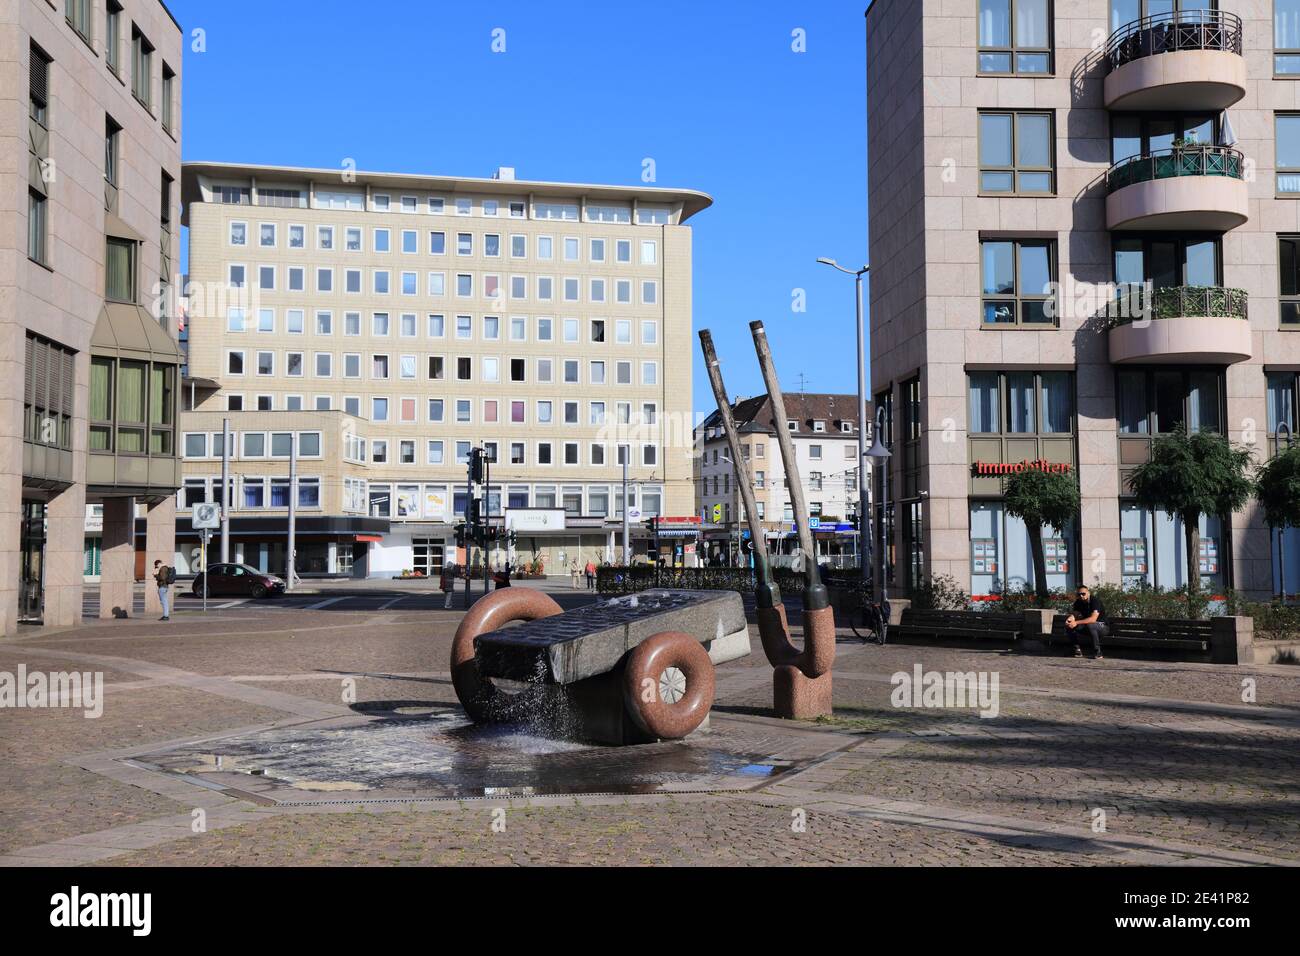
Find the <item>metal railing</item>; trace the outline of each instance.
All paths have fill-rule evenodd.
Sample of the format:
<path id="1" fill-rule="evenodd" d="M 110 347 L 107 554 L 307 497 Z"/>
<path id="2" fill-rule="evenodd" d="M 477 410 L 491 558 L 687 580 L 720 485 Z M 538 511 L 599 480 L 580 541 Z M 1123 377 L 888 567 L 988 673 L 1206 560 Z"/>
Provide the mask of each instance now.
<path id="1" fill-rule="evenodd" d="M 1156 180 L 1186 176 L 1215 176 L 1243 179 L 1244 157 L 1240 151 L 1227 147 L 1203 145 L 1187 145 L 1174 147 L 1131 157 L 1113 165 L 1106 174 L 1107 193 L 1112 193 L 1129 185 Z"/>
<path id="2" fill-rule="evenodd" d="M 1106 59 L 1112 71 L 1132 61 L 1154 55 L 1185 50 L 1216 50 L 1242 54 L 1242 22 L 1240 16 L 1223 11 L 1187 10 L 1148 16 L 1124 25 L 1112 33 L 1105 48 Z"/>
<path id="3" fill-rule="evenodd" d="M 1173 318 L 1220 318 L 1247 319 L 1248 293 L 1243 289 L 1206 286 L 1174 286 L 1150 289 L 1140 286 L 1131 286 L 1120 292 L 1110 307 L 1108 318 L 1111 327 L 1146 321 Z"/>

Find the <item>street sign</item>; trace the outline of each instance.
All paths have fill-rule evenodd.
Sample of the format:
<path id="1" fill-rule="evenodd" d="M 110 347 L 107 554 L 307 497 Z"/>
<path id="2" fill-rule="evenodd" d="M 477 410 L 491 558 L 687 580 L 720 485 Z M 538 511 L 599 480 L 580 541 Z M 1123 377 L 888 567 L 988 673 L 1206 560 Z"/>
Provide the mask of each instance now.
<path id="1" fill-rule="evenodd" d="M 219 528 L 221 523 L 220 508 L 218 504 L 211 502 L 201 502 L 193 505 L 191 518 L 192 528 L 198 530 Z"/>
<path id="2" fill-rule="evenodd" d="M 819 517 L 815 516 L 810 516 L 809 521 L 809 529 L 815 530 L 820 527 L 821 521 Z"/>
<path id="3" fill-rule="evenodd" d="M 638 521 L 642 519 L 642 509 L 635 507 L 629 507 L 627 510 L 627 516 L 629 521 Z"/>

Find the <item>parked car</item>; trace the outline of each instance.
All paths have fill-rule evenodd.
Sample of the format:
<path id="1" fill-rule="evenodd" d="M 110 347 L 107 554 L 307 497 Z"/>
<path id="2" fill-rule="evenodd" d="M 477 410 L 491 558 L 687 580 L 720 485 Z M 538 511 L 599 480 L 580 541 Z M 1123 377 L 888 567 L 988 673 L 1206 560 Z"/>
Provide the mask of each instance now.
<path id="1" fill-rule="evenodd" d="M 256 599 L 283 594 L 286 586 L 283 579 L 266 573 L 246 564 L 212 564 L 207 571 L 207 595 L 212 596 L 248 596 Z M 200 598 L 204 592 L 204 574 L 200 573 L 193 579 L 192 594 Z"/>

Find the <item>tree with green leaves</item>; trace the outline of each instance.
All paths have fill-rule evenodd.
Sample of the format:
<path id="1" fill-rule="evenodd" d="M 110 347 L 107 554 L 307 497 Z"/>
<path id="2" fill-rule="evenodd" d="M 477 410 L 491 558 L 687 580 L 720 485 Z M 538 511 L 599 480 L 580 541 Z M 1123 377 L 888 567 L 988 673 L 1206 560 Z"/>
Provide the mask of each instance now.
<path id="1" fill-rule="evenodd" d="M 1182 425 L 1175 431 L 1154 441 L 1149 460 L 1136 468 L 1129 478 L 1129 486 L 1140 507 L 1176 516 L 1182 520 L 1185 539 L 1188 589 L 1191 594 L 1200 590 L 1200 520 L 1203 515 L 1226 516 L 1244 507 L 1254 491 L 1255 484 L 1251 476 L 1252 454 L 1250 449 L 1232 444 L 1226 437 L 1211 431 L 1188 432 Z"/>
<path id="2" fill-rule="evenodd" d="M 1275 456 L 1262 466 L 1256 476 L 1256 497 L 1262 508 L 1267 524 L 1283 535 L 1288 527 L 1300 527 L 1300 445 L 1291 445 L 1285 447 Z M 1286 581 L 1282 580 L 1281 592 L 1284 602 L 1286 597 Z M 1284 573 L 1285 568 L 1281 566 L 1280 571 Z"/>
<path id="3" fill-rule="evenodd" d="M 1069 523 L 1078 516 L 1080 505 L 1080 493 L 1075 476 L 1071 473 L 1026 468 L 1008 477 L 1004 490 L 1004 508 L 1008 514 L 1022 519 L 1029 533 L 1037 599 L 1045 604 L 1050 598 L 1047 581 L 1042 532 L 1043 527 L 1051 527 L 1056 534 L 1062 534 Z"/>

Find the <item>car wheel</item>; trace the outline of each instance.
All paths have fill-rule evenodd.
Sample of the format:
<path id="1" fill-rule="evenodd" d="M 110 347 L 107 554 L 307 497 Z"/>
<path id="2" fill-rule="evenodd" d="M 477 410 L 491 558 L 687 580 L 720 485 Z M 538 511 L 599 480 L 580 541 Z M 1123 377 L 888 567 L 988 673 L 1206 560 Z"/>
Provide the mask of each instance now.
<path id="1" fill-rule="evenodd" d="M 250 594 L 253 599 L 262 599 L 267 593 L 267 589 L 265 585 L 260 582 L 254 582 L 250 588 Z"/>
<path id="2" fill-rule="evenodd" d="M 201 578 L 197 578 L 192 584 L 191 593 L 193 597 L 202 598 L 203 594 L 203 582 Z"/>

